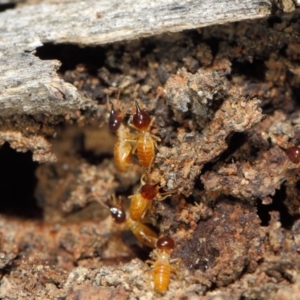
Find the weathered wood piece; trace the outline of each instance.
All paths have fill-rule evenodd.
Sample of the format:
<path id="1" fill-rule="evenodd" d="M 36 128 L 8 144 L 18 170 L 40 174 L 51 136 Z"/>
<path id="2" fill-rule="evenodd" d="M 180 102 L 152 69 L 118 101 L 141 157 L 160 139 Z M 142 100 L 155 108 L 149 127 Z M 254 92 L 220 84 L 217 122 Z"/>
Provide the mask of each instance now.
<path id="1" fill-rule="evenodd" d="M 15 4 L 19 2 L 24 2 L 21 0 L 0 0 L 0 5 L 2 5 Z"/>
<path id="2" fill-rule="evenodd" d="M 233 1 L 229 0 L 176 1 L 172 0 L 160 1 L 121 1 L 113 0 L 91 1 L 60 1 L 21 6 L 15 9 L 4 11 L 0 16 L 0 116 L 7 116 L 15 114 L 31 114 L 44 113 L 57 115 L 67 113 L 87 106 L 92 102 L 83 98 L 75 87 L 61 80 L 56 73 L 60 63 L 56 61 L 42 61 L 34 55 L 34 50 L 45 43 L 70 43 L 93 46 L 117 41 L 134 39 L 166 32 L 173 32 L 216 24 L 263 17 L 270 14 L 271 6 L 271 0 L 260 1 L 244 0 Z"/>
<path id="3" fill-rule="evenodd" d="M 43 61 L 31 54 L 27 53 L 9 53 L 14 48 L 2 50 L 3 55 L 0 59 L 0 68 L 3 72 L 0 72 L 0 116 L 7 116 L 17 114 L 31 114 L 44 113 L 56 115 L 66 113 L 82 107 L 88 103 L 78 92 L 76 88 L 60 79 L 56 72 L 60 65 L 58 61 L 54 60 L 50 61 Z"/>
<path id="4" fill-rule="evenodd" d="M 18 36 L 23 40 L 31 33 L 33 38 L 38 38 L 43 42 L 63 43 L 67 42 L 86 45 L 104 44 L 121 40 L 139 38 L 168 31 L 175 32 L 187 29 L 248 19 L 263 17 L 270 14 L 271 1 L 267 0 L 262 1 L 242 0 L 235 1 L 227 0 L 213 1 L 209 0 L 195 1 L 176 1 L 172 0 L 162 1 L 109 1 L 105 0 L 99 1 L 89 0 L 91 1 L 63 1 L 55 3 L 43 3 L 22 7 L 4 12 L 0 20 L 0 28 L 7 32 L 14 31 L 13 36 Z M 25 36 L 19 35 L 26 32 Z"/>

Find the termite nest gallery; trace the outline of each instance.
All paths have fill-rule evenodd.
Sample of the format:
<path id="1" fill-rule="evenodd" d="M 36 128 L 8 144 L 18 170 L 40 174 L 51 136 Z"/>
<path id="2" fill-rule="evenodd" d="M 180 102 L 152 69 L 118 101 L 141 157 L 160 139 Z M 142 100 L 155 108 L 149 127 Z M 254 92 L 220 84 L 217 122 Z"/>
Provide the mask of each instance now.
<path id="1" fill-rule="evenodd" d="M 35 54 L 41 59 L 58 59 L 63 63 L 59 73 L 63 79 L 76 87 L 85 98 L 93 100 L 85 110 L 78 110 L 63 116 L 17 116 L 1 119 L 0 143 L 20 151 L 31 150 L 34 161 L 47 162 L 33 167 L 37 180 L 34 193 L 38 206 L 38 218 L 27 217 L 18 218 L 1 206 L 0 231 L 0 299 L 17 292 L 25 298 L 71 299 L 83 296 L 98 299 L 100 293 L 106 299 L 117 297 L 121 299 L 172 299 L 230 299 L 290 299 L 299 295 L 300 285 L 300 181 L 299 177 L 300 121 L 299 99 L 300 19 L 297 11 L 292 15 L 277 15 L 267 19 L 229 24 L 92 48 L 81 48 L 70 45 L 44 45 Z"/>

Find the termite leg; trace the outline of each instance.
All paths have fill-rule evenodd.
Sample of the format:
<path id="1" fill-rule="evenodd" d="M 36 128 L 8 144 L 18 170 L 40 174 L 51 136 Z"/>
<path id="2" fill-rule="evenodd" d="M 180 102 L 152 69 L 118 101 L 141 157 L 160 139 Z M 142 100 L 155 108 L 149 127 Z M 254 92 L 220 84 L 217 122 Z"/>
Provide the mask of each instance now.
<path id="1" fill-rule="evenodd" d="M 155 145 L 156 149 L 157 147 L 157 142 L 160 142 L 161 140 L 162 139 L 157 136 L 153 134 L 151 134 L 151 136 L 154 141 L 153 141 Z"/>
<path id="2" fill-rule="evenodd" d="M 179 273 L 180 275 L 179 269 L 180 271 L 179 266 L 179 264 L 183 263 L 182 262 L 181 258 L 174 258 L 176 259 L 171 259 L 170 262 L 170 269 L 172 274 L 174 274 L 177 280 L 180 279 Z"/>
<path id="3" fill-rule="evenodd" d="M 151 265 L 155 264 L 155 261 L 151 260 L 147 260 L 146 259 L 145 264 L 150 264 Z"/>
<path id="4" fill-rule="evenodd" d="M 149 127 L 150 129 L 153 124 L 155 120 L 155 116 L 154 115 L 151 119 L 148 129 Z"/>
<path id="5" fill-rule="evenodd" d="M 157 201 L 162 201 L 167 198 L 173 194 L 177 192 L 178 191 L 174 189 L 174 190 L 167 191 L 162 193 L 159 193 L 159 197 L 160 196 L 158 199 L 156 198 Z"/>
<path id="6" fill-rule="evenodd" d="M 131 153 L 134 154 L 136 154 L 137 148 L 137 143 L 136 143 L 133 148 Z"/>
<path id="7" fill-rule="evenodd" d="M 140 130 L 131 123 L 129 121 L 128 124 L 127 122 L 128 126 L 136 130 Z"/>
<path id="8" fill-rule="evenodd" d="M 109 205 L 101 199 L 98 198 L 94 192 L 90 192 L 92 193 L 88 194 L 87 199 L 89 201 L 94 200 L 104 207 L 109 209 Z"/>

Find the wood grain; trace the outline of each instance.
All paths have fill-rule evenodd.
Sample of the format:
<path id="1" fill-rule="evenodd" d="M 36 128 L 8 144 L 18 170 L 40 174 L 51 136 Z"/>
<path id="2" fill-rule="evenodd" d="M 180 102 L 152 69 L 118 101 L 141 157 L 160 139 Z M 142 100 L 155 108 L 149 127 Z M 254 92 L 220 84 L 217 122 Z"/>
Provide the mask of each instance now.
<path id="1" fill-rule="evenodd" d="M 216 24 L 264 17 L 270 14 L 271 8 L 271 1 L 236 0 L 238 1 L 227 0 L 177 1 L 173 0 L 157 1 L 121 1 L 113 0 L 91 1 L 50 1 L 28 5 L 22 5 L 14 9 L 3 11 L 0 16 L 0 116 L 7 116 L 15 114 L 30 114 L 45 113 L 57 115 L 83 108 L 92 103 L 90 99 L 86 99 L 78 92 L 76 88 L 60 79 L 57 74 L 60 63 L 56 61 L 42 61 L 34 55 L 35 49 L 46 43 L 71 43 L 84 46 L 92 46 L 124 40 L 135 39 L 167 32 L 174 32 Z"/>

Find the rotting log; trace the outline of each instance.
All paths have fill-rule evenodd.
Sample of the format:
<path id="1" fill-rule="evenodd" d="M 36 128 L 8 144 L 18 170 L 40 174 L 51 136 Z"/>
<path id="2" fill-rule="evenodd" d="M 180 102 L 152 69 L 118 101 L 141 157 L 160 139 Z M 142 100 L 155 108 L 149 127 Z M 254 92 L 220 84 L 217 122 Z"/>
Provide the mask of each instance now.
<path id="1" fill-rule="evenodd" d="M 207 38 L 197 42 L 183 55 L 178 58 L 167 51 L 173 47 L 179 52 L 185 45 L 166 47 L 167 41 L 162 38 L 156 49 L 157 56 L 167 53 L 169 60 L 140 57 L 136 70 L 133 64 L 121 74 L 110 74 L 106 62 L 99 72 L 99 83 L 105 76 L 109 79 L 105 84 L 114 88 L 113 83 L 126 79 L 130 82 L 129 95 L 134 99 L 133 92 L 144 69 L 153 62 L 162 67 L 150 70 L 144 84 L 152 87 L 145 94 L 152 99 L 156 86 L 150 82 L 172 64 L 174 57 L 179 61 L 172 71 L 168 81 L 163 83 L 167 105 L 158 105 L 150 110 L 156 117 L 156 128 L 162 141 L 159 145 L 153 172 L 161 176 L 168 188 L 183 186 L 189 199 L 177 194 L 168 202 L 157 203 L 151 222 L 163 234 L 173 235 L 178 245 L 173 255 L 183 259 L 177 279 L 172 277 L 168 292 L 163 299 L 186 298 L 219 299 L 255 299 L 262 295 L 269 299 L 277 299 L 285 293 L 281 299 L 291 299 L 291 294 L 299 295 L 300 282 L 299 245 L 299 198 L 296 185 L 298 166 L 289 161 L 282 149 L 298 140 L 300 118 L 296 115 L 291 116 L 293 95 L 291 89 L 297 87 L 300 80 L 286 76 L 298 71 L 298 22 L 292 23 L 282 18 L 282 22 L 275 22 L 268 31 L 262 25 L 249 22 L 228 26 L 217 26 L 209 35 L 211 39 L 222 39 L 228 31 L 228 42 L 222 44 L 217 54 L 213 54 Z M 94 135 L 88 126 L 73 128 L 73 136 L 66 129 L 53 141 L 54 153 L 58 155 L 58 164 L 40 165 L 37 171 L 38 185 L 36 196 L 44 211 L 43 222 L 16 220 L 0 215 L 0 299 L 19 294 L 19 299 L 49 299 L 86 297 L 90 299 L 108 298 L 117 299 L 137 298 L 156 299 L 150 281 L 150 272 L 143 272 L 143 265 L 140 260 L 132 260 L 136 255 L 118 238 L 120 230 L 108 216 L 108 212 L 90 202 L 105 200 L 114 190 L 129 191 L 139 180 L 138 166 L 124 176 L 116 171 L 111 159 L 107 159 L 106 136 L 102 135 L 96 123 Z M 14 48 L 23 60 L 32 59 L 32 69 L 37 62 L 41 67 L 41 71 L 32 76 L 36 83 L 46 80 L 40 91 L 32 109 L 23 110 L 23 96 L 19 95 L 19 116 L 13 118 L 13 104 L 6 118 L 0 117 L 0 144 L 8 141 L 12 147 L 21 151 L 32 150 L 34 159 L 40 161 L 55 160 L 50 152 L 50 144 L 34 135 L 52 132 L 43 125 L 50 122 L 46 115 L 64 114 L 93 104 L 91 99 L 84 99 L 74 86 L 66 83 L 56 75 L 57 61 L 42 61 L 33 55 L 36 48 L 44 43 L 77 43 L 73 34 L 73 40 L 59 40 L 45 27 L 36 26 L 27 37 L 27 43 L 21 43 Z M 268 226 L 262 226 L 255 200 L 260 197 L 267 203 L 285 179 L 289 182 L 285 201 L 295 221 L 291 231 L 281 221 L 279 211 L 270 211 L 271 219 Z M 254 62 L 263 58 L 266 70 L 259 68 L 260 76 L 250 77 L 234 68 L 241 62 L 240 70 L 250 67 L 255 74 Z M 247 140 L 230 154 L 220 157 L 228 148 L 232 152 L 231 133 L 242 132 Z M 91 152 L 92 146 L 102 153 L 103 162 L 87 162 L 86 154 Z M 276 113 L 265 117 L 263 123 L 261 108 L 272 102 Z M 42 5 L 36 3 L 40 10 L 39 23 L 44 23 Z M 134 55 L 136 50 L 131 44 L 124 52 Z M 212 101 L 220 105 L 216 111 L 210 109 Z M 143 101 L 148 110 L 155 101 Z M 119 257 L 124 264 L 110 266 L 104 264 L 119 262 Z M 16 123 L 23 135 L 11 129 Z M 206 188 L 194 186 L 198 179 Z M 36 111 L 45 115 L 26 116 Z M 213 163 L 214 170 L 202 168 Z M 1 123 L 3 119 L 12 120 L 11 124 Z M 25 64 L 23 69 L 26 75 L 30 71 Z M 30 10 L 26 5 L 16 11 Z M 81 17 L 77 6 L 75 19 Z M 87 140 L 95 141 L 89 149 Z M 97 45 L 93 41 L 82 45 Z M 81 149 L 83 135 L 85 144 Z M 43 68 L 48 65 L 48 74 Z M 129 61 L 121 61 L 125 66 Z M 82 71 L 76 79 L 86 72 Z"/>
<path id="2" fill-rule="evenodd" d="M 124 40 L 129 40 L 167 32 L 177 32 L 182 30 L 235 21 L 265 17 L 271 13 L 272 6 L 270 0 L 258 1 L 246 0 L 232 1 L 228 0 L 216 1 L 178 1 L 171 0 L 162 2 L 144 1 L 128 1 L 124 2 L 114 1 L 68 1 L 62 2 L 50 1 L 22 6 L 2 12 L 0 16 L 0 76 L 0 116 L 8 116 L 18 114 L 27 114 L 31 115 L 41 113 L 56 115 L 62 115 L 92 105 L 91 99 L 87 99 L 80 94 L 75 87 L 63 81 L 56 73 L 60 65 L 59 61 L 42 61 L 34 55 L 35 49 L 46 43 L 71 43 L 83 46 L 92 46 Z M 289 10 L 293 10 L 294 6 L 290 5 Z"/>

